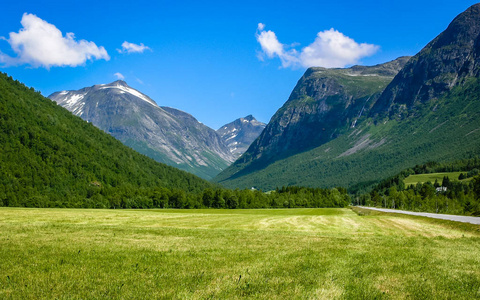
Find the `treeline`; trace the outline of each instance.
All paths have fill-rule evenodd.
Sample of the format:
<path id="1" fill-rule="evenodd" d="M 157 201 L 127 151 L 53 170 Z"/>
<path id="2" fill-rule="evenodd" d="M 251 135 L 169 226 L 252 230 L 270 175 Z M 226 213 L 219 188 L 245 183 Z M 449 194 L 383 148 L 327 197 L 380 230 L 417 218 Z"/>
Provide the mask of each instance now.
<path id="1" fill-rule="evenodd" d="M 103 187 L 97 182 L 92 182 L 84 198 L 73 195 L 67 195 L 63 197 L 51 197 L 40 194 L 34 194 L 24 197 L 0 197 L 0 206 L 27 207 L 55 207 L 88 208 L 210 208 L 227 208 L 231 209 L 242 208 L 289 208 L 312 207 L 345 207 L 349 205 L 351 200 L 346 190 L 341 188 L 327 189 L 296 187 L 288 187 L 265 193 L 258 190 L 231 190 L 219 188 L 207 188 L 200 192 L 193 193 L 178 189 L 171 189 L 163 187 L 130 189 L 107 187 Z"/>
<path id="2" fill-rule="evenodd" d="M 477 175 L 480 161 L 477 157 L 473 159 L 464 160 L 453 163 L 443 164 L 435 163 L 431 162 L 423 165 L 418 165 L 412 169 L 406 170 L 398 174 L 379 183 L 370 193 L 358 194 L 353 197 L 353 203 L 359 205 L 372 206 L 416 211 L 440 213 L 471 215 L 480 216 L 480 176 Z M 445 176 L 441 183 L 437 181 L 433 182 L 420 183 L 406 187 L 403 180 L 410 175 L 415 174 L 422 174 L 444 172 L 457 172 L 459 171 L 467 171 L 459 176 L 461 178 L 452 178 Z M 456 179 L 462 179 L 474 176 L 472 180 L 468 181 L 459 181 Z"/>
<path id="3" fill-rule="evenodd" d="M 458 160 L 454 162 L 447 163 L 429 162 L 425 164 L 421 165 L 416 165 L 411 171 L 415 174 L 423 174 L 445 172 L 451 172 L 470 171 L 477 172 L 476 176 L 480 167 L 480 158 L 476 157 L 477 158 L 466 159 L 462 160 Z M 475 169 L 478 171 L 474 171 Z"/>

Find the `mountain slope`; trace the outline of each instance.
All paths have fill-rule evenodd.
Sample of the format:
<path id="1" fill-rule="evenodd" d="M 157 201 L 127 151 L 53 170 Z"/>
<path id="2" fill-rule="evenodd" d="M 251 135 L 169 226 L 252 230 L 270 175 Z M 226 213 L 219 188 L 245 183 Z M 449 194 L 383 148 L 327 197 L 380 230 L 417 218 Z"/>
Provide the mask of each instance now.
<path id="1" fill-rule="evenodd" d="M 298 82 L 286 103 L 275 114 L 260 136 L 255 140 L 247 151 L 231 166 L 220 174 L 215 180 L 223 181 L 233 176 L 238 177 L 263 169 L 270 164 L 293 155 L 313 149 L 332 140 L 354 128 L 365 118 L 369 110 L 378 98 L 383 90 L 408 60 L 410 57 L 402 57 L 387 63 L 369 67 L 361 66 L 355 66 L 345 69 L 309 68 Z"/>
<path id="2" fill-rule="evenodd" d="M 232 176 L 227 180 L 218 182 L 227 187 L 234 188 L 256 187 L 265 190 L 271 190 L 278 186 L 301 185 L 315 187 L 328 187 L 339 186 L 359 188 L 372 185 L 377 182 L 413 165 L 420 164 L 430 161 L 446 162 L 458 159 L 473 158 L 480 154 L 480 82 L 474 80 L 464 87 L 458 87 L 442 98 L 446 105 L 435 108 L 436 103 L 423 104 L 419 109 L 417 117 L 412 117 L 400 122 L 393 120 L 386 123 L 364 125 L 354 129 L 348 134 L 339 137 L 317 148 L 274 162 L 267 167 L 245 176 Z"/>
<path id="3" fill-rule="evenodd" d="M 260 135 L 264 128 L 265 128 L 266 124 L 258 121 L 251 115 L 249 115 L 244 118 L 240 118 L 230 123 L 226 124 L 217 130 L 217 132 L 225 143 L 229 148 L 231 153 L 237 158 L 241 156 L 248 148 L 255 139 Z"/>
<path id="4" fill-rule="evenodd" d="M 47 203 L 56 203 L 55 206 L 85 206 L 85 202 L 101 203 L 103 195 L 108 195 L 112 201 L 124 201 L 135 196 L 140 189 L 158 188 L 179 189 L 196 193 L 211 186 L 208 182 L 188 173 L 155 161 L 130 149 L 114 138 L 72 114 L 52 101 L 0 72 L 0 201 L 0 205 L 11 206 L 21 205 L 38 206 Z"/>
<path id="5" fill-rule="evenodd" d="M 160 107 L 149 97 L 130 87 L 123 81 L 118 81 L 105 85 L 97 85 L 76 91 L 64 91 L 54 93 L 48 97 L 76 115 L 105 131 L 139 152 L 159 161 L 179 168 L 208 179 L 212 177 L 228 166 L 234 159 L 226 146 L 214 130 L 202 124 L 189 114 L 168 107 Z"/>
<path id="6" fill-rule="evenodd" d="M 400 114 L 412 109 L 417 105 L 440 97 L 456 86 L 463 85 L 466 79 L 472 77 L 479 77 L 480 69 L 480 3 L 472 6 L 453 20 L 446 29 L 428 44 L 416 55 L 411 59 L 387 87 L 371 112 L 372 117 L 379 114 L 382 116 Z"/>
<path id="7" fill-rule="evenodd" d="M 405 66 L 370 106 L 365 108 L 362 119 L 357 120 L 355 126 L 332 127 L 342 135 L 332 136 L 329 141 L 318 146 L 312 144 L 300 147 L 295 155 L 283 152 L 272 155 L 266 150 L 272 142 L 261 145 L 261 136 L 255 143 L 260 144 L 259 151 L 255 153 L 252 148 L 233 165 L 218 176 L 216 180 L 229 187 L 248 187 L 253 185 L 266 189 L 284 185 L 332 186 L 339 185 L 349 186 L 370 184 L 415 164 L 420 164 L 433 160 L 440 162 L 473 157 L 480 154 L 480 96 L 478 64 L 479 66 L 480 3 L 469 8 L 452 22 L 447 29 L 431 42 L 418 54 L 407 62 Z M 308 84 L 302 84 L 295 89 L 305 89 L 307 97 L 313 97 L 318 91 L 314 89 L 308 90 Z M 318 112 L 306 113 L 309 118 L 317 118 Z M 302 126 L 297 130 L 313 130 L 311 126 Z M 289 131 L 291 124 L 287 122 L 284 131 Z M 341 116 L 345 113 L 340 109 L 337 116 Z M 262 163 L 262 158 L 266 156 L 266 163 Z M 264 132 L 268 132 L 269 124 Z"/>

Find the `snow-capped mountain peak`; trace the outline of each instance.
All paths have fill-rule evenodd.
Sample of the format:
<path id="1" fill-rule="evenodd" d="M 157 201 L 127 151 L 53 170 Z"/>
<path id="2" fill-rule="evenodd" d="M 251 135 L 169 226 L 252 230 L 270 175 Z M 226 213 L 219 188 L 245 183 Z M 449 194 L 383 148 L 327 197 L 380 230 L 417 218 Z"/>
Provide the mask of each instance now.
<path id="1" fill-rule="evenodd" d="M 116 90 L 121 94 L 127 93 L 136 97 L 154 106 L 159 106 L 152 99 L 140 92 L 128 86 L 126 82 L 121 80 L 119 80 L 110 84 L 98 86 L 98 89 L 112 89 Z"/>
<path id="2" fill-rule="evenodd" d="M 240 118 L 232 122 L 221 127 L 217 132 L 222 138 L 229 148 L 231 153 L 238 158 L 247 150 L 250 145 L 260 134 L 267 125 L 256 120 L 252 115 L 249 115 L 244 118 Z"/>
<path id="3" fill-rule="evenodd" d="M 218 134 L 212 129 L 202 124 L 189 114 L 172 108 L 158 106 L 152 99 L 139 91 L 130 87 L 123 81 L 116 81 L 109 84 L 101 84 L 74 91 L 66 91 L 56 92 L 48 97 L 76 115 L 107 132 L 134 149 L 157 160 L 193 173 L 208 179 L 212 178 L 234 161 L 235 157 Z"/>

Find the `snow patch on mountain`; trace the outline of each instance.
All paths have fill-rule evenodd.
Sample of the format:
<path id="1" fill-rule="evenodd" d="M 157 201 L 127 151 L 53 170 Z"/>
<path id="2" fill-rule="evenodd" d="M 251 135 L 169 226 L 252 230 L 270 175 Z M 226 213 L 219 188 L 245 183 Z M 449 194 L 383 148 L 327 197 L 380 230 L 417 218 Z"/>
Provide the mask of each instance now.
<path id="1" fill-rule="evenodd" d="M 158 105 L 151 99 L 147 96 L 141 93 L 136 90 L 126 86 L 117 83 L 116 85 L 106 85 L 101 87 L 100 89 L 115 89 L 119 90 L 120 93 L 127 93 L 132 95 L 140 99 L 145 101 L 150 104 L 156 107 L 158 107 Z"/>
<path id="2" fill-rule="evenodd" d="M 253 141 L 260 135 L 261 131 L 265 128 L 265 124 L 256 120 L 252 115 L 250 115 L 244 118 L 240 118 L 232 122 L 221 127 L 217 132 L 222 138 L 227 145 L 231 153 L 237 157 L 241 156 L 248 148 Z"/>

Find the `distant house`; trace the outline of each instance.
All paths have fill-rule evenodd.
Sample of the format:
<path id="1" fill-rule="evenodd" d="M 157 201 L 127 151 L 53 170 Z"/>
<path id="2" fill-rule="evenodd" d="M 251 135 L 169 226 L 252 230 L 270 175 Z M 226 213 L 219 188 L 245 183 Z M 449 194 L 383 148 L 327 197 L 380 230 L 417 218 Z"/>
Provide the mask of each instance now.
<path id="1" fill-rule="evenodd" d="M 447 187 L 445 187 L 441 186 L 443 187 L 438 187 L 436 188 L 436 192 L 446 192 L 447 191 Z"/>

